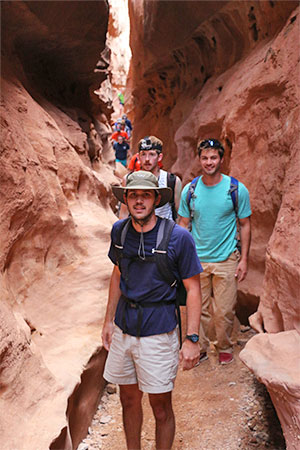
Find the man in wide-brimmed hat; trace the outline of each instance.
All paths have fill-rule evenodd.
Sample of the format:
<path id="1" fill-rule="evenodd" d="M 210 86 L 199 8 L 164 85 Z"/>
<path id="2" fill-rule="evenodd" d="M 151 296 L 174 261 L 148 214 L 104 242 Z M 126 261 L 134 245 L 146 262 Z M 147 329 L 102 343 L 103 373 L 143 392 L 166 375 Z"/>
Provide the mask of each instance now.
<path id="1" fill-rule="evenodd" d="M 119 200 L 127 205 L 130 215 L 129 219 L 120 220 L 114 224 L 111 235 L 110 258 L 115 265 L 111 276 L 108 303 L 102 333 L 103 346 L 109 351 L 104 373 L 104 379 L 120 385 L 120 397 L 123 410 L 123 421 L 128 449 L 141 449 L 142 401 L 143 392 L 148 393 L 156 424 L 156 448 L 170 449 L 174 438 L 175 422 L 171 399 L 179 361 L 184 370 L 191 369 L 199 359 L 198 331 L 200 322 L 201 308 L 200 273 L 202 269 L 197 256 L 194 242 L 189 232 L 173 222 L 167 250 L 168 261 L 176 279 L 182 279 L 187 292 L 187 335 L 179 353 L 179 343 L 175 302 L 176 294 L 176 286 L 168 284 L 160 272 L 155 257 L 158 238 L 162 233 L 164 222 L 164 231 L 171 222 L 155 215 L 155 208 L 162 206 L 169 201 L 172 195 L 171 189 L 167 187 L 160 188 L 157 179 L 151 172 L 139 171 L 129 175 L 125 186 L 113 186 L 113 192 Z"/>

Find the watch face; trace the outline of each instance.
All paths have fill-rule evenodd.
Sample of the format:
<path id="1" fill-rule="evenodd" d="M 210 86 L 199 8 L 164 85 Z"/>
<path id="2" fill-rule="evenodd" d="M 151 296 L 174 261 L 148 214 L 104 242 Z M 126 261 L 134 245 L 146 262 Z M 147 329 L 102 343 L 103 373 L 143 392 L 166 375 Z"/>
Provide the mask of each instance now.
<path id="1" fill-rule="evenodd" d="M 188 335 L 186 336 L 187 338 L 188 339 L 194 343 L 197 343 L 199 340 L 199 336 L 196 334 L 191 334 L 193 335 Z"/>

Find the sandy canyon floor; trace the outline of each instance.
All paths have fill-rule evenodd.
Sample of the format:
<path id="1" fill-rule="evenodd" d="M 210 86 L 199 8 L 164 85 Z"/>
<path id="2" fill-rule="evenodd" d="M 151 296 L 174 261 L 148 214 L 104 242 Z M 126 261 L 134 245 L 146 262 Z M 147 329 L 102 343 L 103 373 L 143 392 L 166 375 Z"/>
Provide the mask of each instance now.
<path id="1" fill-rule="evenodd" d="M 239 353 L 245 344 L 254 334 L 252 330 L 244 327 L 243 332 L 239 331 L 236 336 L 235 357 L 234 362 L 227 366 L 219 366 L 217 354 L 212 347 L 209 359 L 188 372 L 179 370 L 173 395 L 173 402 L 176 421 L 176 433 L 173 446 L 173 450 L 211 450 L 260 449 L 285 450 L 285 445 L 279 422 L 268 394 L 264 386 L 260 384 L 239 359 Z M 118 450 L 127 449 L 122 425 L 122 415 L 117 386 L 107 385 L 87 436 L 79 446 L 78 450 Z M 142 450 L 155 449 L 154 430 L 154 421 L 147 396 L 143 396 L 144 418 L 142 436 Z"/>

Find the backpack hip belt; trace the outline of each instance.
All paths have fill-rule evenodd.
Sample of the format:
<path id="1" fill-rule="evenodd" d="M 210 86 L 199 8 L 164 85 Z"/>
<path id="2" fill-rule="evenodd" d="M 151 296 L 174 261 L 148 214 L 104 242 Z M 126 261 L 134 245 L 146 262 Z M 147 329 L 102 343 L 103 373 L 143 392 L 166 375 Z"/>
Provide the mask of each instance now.
<path id="1" fill-rule="evenodd" d="M 124 334 L 128 333 L 128 329 L 126 321 L 126 308 L 130 307 L 131 308 L 138 310 L 137 331 L 137 337 L 140 337 L 141 333 L 141 329 L 143 317 L 143 308 L 152 307 L 157 307 L 159 306 L 175 304 L 176 300 L 177 299 L 171 300 L 163 300 L 155 302 L 137 302 L 123 295 L 121 297 L 125 302 L 122 315 L 123 334 Z"/>

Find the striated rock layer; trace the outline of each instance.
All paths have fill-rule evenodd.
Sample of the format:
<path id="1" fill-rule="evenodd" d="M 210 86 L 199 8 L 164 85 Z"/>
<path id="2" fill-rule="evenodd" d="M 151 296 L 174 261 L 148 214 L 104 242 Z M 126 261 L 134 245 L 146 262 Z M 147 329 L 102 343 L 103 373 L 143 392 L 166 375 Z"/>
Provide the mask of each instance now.
<path id="1" fill-rule="evenodd" d="M 0 313 L 0 422 L 1 450 L 11 450 L 75 448 L 86 433 L 103 387 L 103 380 L 100 376 L 105 357 L 100 345 L 100 333 L 106 300 L 107 285 L 111 269 L 107 256 L 110 227 L 116 219 L 110 207 L 111 197 L 110 183 L 117 182 L 109 163 L 114 159 L 107 139 L 111 131 L 108 124 L 110 104 L 92 93 L 109 76 L 100 52 L 104 52 L 108 18 L 107 2 L 7 2 L 1 2 L 2 24 L 1 140 L 0 209 L 1 213 L 0 232 L 0 290 L 1 294 Z"/>
<path id="2" fill-rule="evenodd" d="M 158 135 L 164 142 L 164 165 L 181 176 L 185 184 L 200 172 L 196 152 L 197 141 L 204 138 L 213 137 L 223 140 L 225 147 L 224 172 L 235 176 L 249 188 L 253 213 L 251 218 L 253 231 L 248 278 L 239 286 L 239 318 L 243 321 L 258 308 L 258 312 L 251 320 L 252 326 L 259 331 L 278 333 L 299 329 L 299 229 L 297 224 L 299 220 L 299 12 L 298 3 L 293 1 L 239 2 L 163 1 L 151 2 L 130 0 L 132 62 L 130 70 L 131 106 L 135 114 L 134 146 L 141 137 L 148 134 Z M 279 348 L 299 354 L 298 340 L 280 339 L 280 333 L 275 341 Z M 287 445 L 293 448 L 295 436 L 285 433 Z M 256 364 L 249 363 L 249 367 L 257 373 Z M 269 388 L 269 377 L 261 377 Z M 295 376 L 298 368 L 292 364 L 291 368 Z M 261 358 L 258 350 L 254 357 Z M 246 352 L 253 352 L 248 345 Z M 285 404 L 287 416 L 289 406 Z"/>

